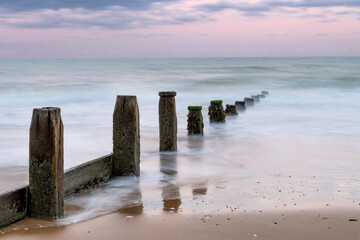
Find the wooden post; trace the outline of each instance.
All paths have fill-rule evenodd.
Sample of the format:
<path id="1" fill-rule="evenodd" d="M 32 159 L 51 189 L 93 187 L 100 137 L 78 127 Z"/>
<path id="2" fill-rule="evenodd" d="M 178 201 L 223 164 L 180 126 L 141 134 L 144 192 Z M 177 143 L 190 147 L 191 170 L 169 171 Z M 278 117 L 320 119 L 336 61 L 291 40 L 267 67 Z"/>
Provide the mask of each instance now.
<path id="1" fill-rule="evenodd" d="M 235 103 L 237 110 L 241 111 L 245 111 L 246 110 L 245 101 L 235 101 Z"/>
<path id="2" fill-rule="evenodd" d="M 201 112 L 202 108 L 202 106 L 188 106 L 189 113 L 188 114 L 188 121 L 187 119 L 188 124 L 187 125 L 188 135 L 199 134 L 203 135 L 203 130 L 204 126 L 203 121 L 203 117 Z"/>
<path id="3" fill-rule="evenodd" d="M 208 109 L 208 114 L 210 119 L 210 123 L 217 122 L 225 122 L 226 115 L 222 105 L 222 100 L 212 100 Z"/>
<path id="4" fill-rule="evenodd" d="M 30 142 L 29 146 L 30 150 L 29 163 L 29 203 L 28 212 L 29 216 L 38 218 L 57 219 L 63 217 L 64 213 L 64 196 L 63 187 L 64 183 L 63 156 L 63 125 L 61 117 L 61 112 L 60 108 L 46 107 L 44 108 L 38 108 L 34 109 L 30 128 Z"/>
<path id="5" fill-rule="evenodd" d="M 113 176 L 121 176 L 135 174 L 133 175 L 140 176 L 140 139 L 139 116 L 139 110 L 136 96 L 117 96 L 113 117 Z"/>
<path id="6" fill-rule="evenodd" d="M 159 102 L 159 123 L 160 147 L 160 151 L 177 151 L 177 124 L 176 109 L 175 100 L 176 92 L 172 91 L 168 92 L 159 92 L 160 99 Z"/>
<path id="7" fill-rule="evenodd" d="M 226 107 L 225 112 L 227 116 L 236 115 L 238 115 L 236 108 L 236 105 L 234 105 L 226 104 Z"/>
<path id="8" fill-rule="evenodd" d="M 246 107 L 253 106 L 254 106 L 254 99 L 250 98 L 244 98 L 244 101 L 246 105 Z"/>
<path id="9" fill-rule="evenodd" d="M 251 98 L 254 99 L 254 102 L 260 102 L 260 96 L 258 95 L 252 95 Z"/>

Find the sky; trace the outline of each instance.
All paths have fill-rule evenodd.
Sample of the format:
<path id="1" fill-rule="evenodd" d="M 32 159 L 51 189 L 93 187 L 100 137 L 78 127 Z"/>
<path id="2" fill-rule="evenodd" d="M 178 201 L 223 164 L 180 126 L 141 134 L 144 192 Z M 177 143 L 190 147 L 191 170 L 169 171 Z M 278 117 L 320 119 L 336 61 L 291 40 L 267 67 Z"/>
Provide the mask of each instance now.
<path id="1" fill-rule="evenodd" d="M 192 0 L 0 0 L 0 58 L 57 58 L 158 57 L 251 57 L 314 56 L 360 56 L 360 0 Z"/>

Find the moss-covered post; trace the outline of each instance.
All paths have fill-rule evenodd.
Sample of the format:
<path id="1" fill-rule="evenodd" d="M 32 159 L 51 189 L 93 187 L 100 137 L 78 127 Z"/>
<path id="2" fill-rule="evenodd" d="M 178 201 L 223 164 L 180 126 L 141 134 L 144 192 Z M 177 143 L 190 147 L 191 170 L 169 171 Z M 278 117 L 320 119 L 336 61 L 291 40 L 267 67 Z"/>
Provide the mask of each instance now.
<path id="1" fill-rule="evenodd" d="M 160 151 L 177 151 L 177 122 L 176 109 L 175 100 L 176 92 L 172 91 L 167 92 L 159 92 L 160 99 L 159 100 L 159 124 L 160 146 Z"/>
<path id="2" fill-rule="evenodd" d="M 246 110 L 245 101 L 235 101 L 235 105 L 237 109 L 237 110 L 241 111 L 245 111 Z"/>
<path id="3" fill-rule="evenodd" d="M 139 176 L 140 172 L 140 139 L 139 116 L 139 110 L 136 96 L 117 96 L 113 117 L 113 176 L 121 176 L 135 174 L 133 175 Z"/>
<path id="4" fill-rule="evenodd" d="M 225 112 L 227 116 L 236 115 L 238 115 L 236 108 L 236 106 L 234 105 L 226 104 L 226 107 Z"/>
<path id="5" fill-rule="evenodd" d="M 61 117 L 61 112 L 60 108 L 48 107 L 43 108 L 37 108 L 33 110 L 32 119 L 30 129 L 29 158 L 29 198 L 28 215 L 32 217 L 50 219 L 57 219 L 64 216 L 64 195 L 63 188 L 64 182 L 63 155 L 63 125 Z"/>
<path id="6" fill-rule="evenodd" d="M 222 105 L 222 100 L 212 100 L 208 109 L 208 114 L 210 119 L 210 123 L 217 122 L 225 122 L 226 115 Z"/>
<path id="7" fill-rule="evenodd" d="M 188 135 L 199 134 L 203 135 L 203 130 L 204 126 L 203 121 L 203 117 L 201 112 L 202 108 L 202 106 L 188 106 L 189 114 L 188 112 L 187 118 L 188 116 L 187 125 Z"/>
<path id="8" fill-rule="evenodd" d="M 254 106 L 254 99 L 250 98 L 244 98 L 244 101 L 246 105 L 246 107 L 253 106 Z"/>

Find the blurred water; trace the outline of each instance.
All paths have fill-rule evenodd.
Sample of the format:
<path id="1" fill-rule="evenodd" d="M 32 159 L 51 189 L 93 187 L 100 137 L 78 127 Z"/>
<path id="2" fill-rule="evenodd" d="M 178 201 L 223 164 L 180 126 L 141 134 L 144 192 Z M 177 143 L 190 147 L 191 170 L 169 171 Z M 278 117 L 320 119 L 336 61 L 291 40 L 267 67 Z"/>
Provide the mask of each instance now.
<path id="1" fill-rule="evenodd" d="M 0 60 L 0 192 L 27 183 L 28 149 L 28 131 L 33 108 L 45 106 L 61 107 L 65 133 L 65 169 L 112 152 L 112 116 L 116 95 L 137 95 L 140 110 L 142 178 L 130 182 L 138 181 L 144 190 L 159 189 L 158 182 L 170 187 L 183 184 L 189 187 L 216 179 L 265 176 L 288 175 L 307 177 L 315 176 L 325 179 L 340 178 L 357 184 L 360 180 L 359 148 L 360 138 L 360 57 L 338 58 L 219 58 L 119 59 L 92 59 Z M 176 99 L 178 122 L 178 154 L 168 161 L 158 153 L 158 91 L 171 90 L 177 91 Z M 207 109 L 210 100 L 223 99 L 225 105 L 260 92 L 267 89 L 271 94 L 258 104 L 235 117 L 227 119 L 225 124 L 209 124 Z M 186 130 L 187 105 L 202 105 L 205 124 L 204 138 L 188 137 Z M 166 169 L 177 172 L 175 178 Z M 136 184 L 129 189 L 139 189 Z M 128 191 L 122 191 L 122 195 L 128 195 Z"/>

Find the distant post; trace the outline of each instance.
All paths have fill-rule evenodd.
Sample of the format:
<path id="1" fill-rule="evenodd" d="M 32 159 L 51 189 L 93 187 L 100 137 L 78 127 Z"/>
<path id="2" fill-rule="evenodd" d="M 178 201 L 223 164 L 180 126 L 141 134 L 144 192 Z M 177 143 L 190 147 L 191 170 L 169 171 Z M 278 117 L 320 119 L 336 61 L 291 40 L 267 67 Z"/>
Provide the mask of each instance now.
<path id="1" fill-rule="evenodd" d="M 140 139 L 139 116 L 139 110 L 136 96 L 117 96 L 113 117 L 113 176 L 121 176 L 135 174 L 133 175 L 140 176 Z"/>
<path id="2" fill-rule="evenodd" d="M 64 179 L 64 171 L 63 166 L 64 162 L 63 145 L 63 125 L 61 117 L 61 112 L 60 108 L 48 107 L 43 108 L 38 108 L 34 109 L 30 128 L 29 161 L 29 202 L 28 213 L 31 217 L 51 219 L 57 219 L 64 216 L 64 195 L 63 191 Z"/>
<path id="3" fill-rule="evenodd" d="M 254 101 L 255 102 L 260 102 L 260 96 L 258 95 L 252 95 L 251 97 Z"/>
<path id="4" fill-rule="evenodd" d="M 172 91 L 167 92 L 159 92 L 160 99 L 159 100 L 159 124 L 160 146 L 160 151 L 177 151 L 177 122 L 176 109 L 175 100 L 176 92 Z"/>
<path id="5" fill-rule="evenodd" d="M 248 97 L 244 98 L 244 100 L 246 107 L 253 106 L 254 106 L 254 99 L 252 98 L 246 98 Z"/>
<path id="6" fill-rule="evenodd" d="M 235 101 L 235 103 L 237 110 L 241 111 L 245 111 L 246 110 L 245 101 Z"/>
<path id="7" fill-rule="evenodd" d="M 234 105 L 226 104 L 226 107 L 225 112 L 227 116 L 236 115 L 238 115 L 236 108 L 236 105 Z"/>
<path id="8" fill-rule="evenodd" d="M 188 114 L 188 121 L 187 119 L 188 124 L 187 125 L 188 135 L 199 134 L 203 135 L 203 130 L 204 126 L 203 121 L 203 117 L 201 112 L 202 108 L 202 106 L 188 106 L 189 113 Z"/>

